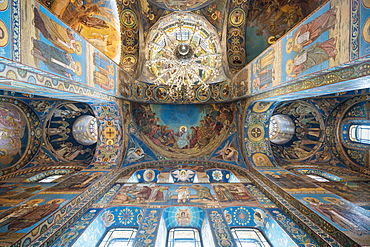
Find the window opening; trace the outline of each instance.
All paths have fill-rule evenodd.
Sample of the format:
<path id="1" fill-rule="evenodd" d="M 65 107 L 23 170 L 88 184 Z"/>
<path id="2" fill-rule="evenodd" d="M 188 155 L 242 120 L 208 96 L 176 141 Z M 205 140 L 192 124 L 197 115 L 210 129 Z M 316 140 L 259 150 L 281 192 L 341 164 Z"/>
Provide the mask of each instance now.
<path id="1" fill-rule="evenodd" d="M 370 144 L 370 126 L 368 125 L 351 125 L 349 129 L 349 136 L 350 140 L 354 142 L 358 142 L 366 144 Z"/>
<path id="2" fill-rule="evenodd" d="M 38 181 L 38 182 L 45 183 L 49 183 L 54 181 L 58 179 L 63 176 L 65 175 L 63 174 L 59 175 L 52 175 L 44 178 Z"/>
<path id="3" fill-rule="evenodd" d="M 329 182 L 331 181 L 323 177 L 318 175 L 308 174 L 307 176 L 319 182 Z"/>
<path id="4" fill-rule="evenodd" d="M 232 228 L 231 231 L 235 241 L 237 245 L 237 247 L 269 247 L 271 246 L 260 230 L 253 228 Z"/>
<path id="5" fill-rule="evenodd" d="M 107 232 L 99 246 L 100 247 L 131 247 L 133 246 L 133 242 L 137 232 L 137 228 L 115 228 L 111 229 Z"/>
<path id="6" fill-rule="evenodd" d="M 169 231 L 168 242 L 167 247 L 202 247 L 202 246 L 198 229 L 192 228 L 173 228 Z"/>

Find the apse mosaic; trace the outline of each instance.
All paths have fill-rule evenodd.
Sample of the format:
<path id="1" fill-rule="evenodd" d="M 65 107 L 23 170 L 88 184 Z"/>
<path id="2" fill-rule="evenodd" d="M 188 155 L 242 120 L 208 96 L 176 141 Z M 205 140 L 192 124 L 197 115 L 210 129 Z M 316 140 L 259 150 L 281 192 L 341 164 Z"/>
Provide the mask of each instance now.
<path id="1" fill-rule="evenodd" d="M 42 133 L 40 121 L 35 112 L 27 105 L 21 101 L 9 98 L 1 98 L 0 107 L 0 115 L 2 116 L 0 124 L 1 131 L 2 133 L 0 143 L 0 169 L 2 169 L 1 174 L 7 173 L 11 170 L 13 171 L 20 168 L 30 161 L 37 151 L 41 143 L 41 133 Z"/>
<path id="2" fill-rule="evenodd" d="M 368 166 L 366 163 L 367 156 L 366 152 L 368 144 L 366 142 L 361 144 L 361 140 L 356 137 L 357 133 L 357 126 L 365 126 L 369 125 L 368 119 L 368 114 L 366 110 L 368 106 L 368 102 L 365 96 L 358 96 L 349 99 L 343 102 L 334 109 L 328 118 L 326 127 L 327 133 L 328 144 L 331 149 L 337 158 L 346 165 L 356 171 L 364 171 L 368 170 Z M 340 146 L 336 144 L 340 142 Z"/>
<path id="3" fill-rule="evenodd" d="M 211 151 L 218 144 L 223 140 L 234 123 L 233 115 L 236 110 L 234 104 L 220 104 L 188 106 L 162 105 L 132 104 L 132 108 L 133 120 L 142 140 L 153 150 L 165 156 L 180 159 L 192 157 L 196 157 Z"/>
<path id="4" fill-rule="evenodd" d="M 88 105 L 81 103 L 70 103 L 59 104 L 52 112 L 47 119 L 45 127 L 46 128 L 45 135 L 45 139 L 47 140 L 47 144 L 58 159 L 69 162 L 70 161 L 80 161 L 88 164 L 92 159 L 94 154 L 97 140 L 97 126 L 96 119 L 91 109 Z"/>
<path id="5" fill-rule="evenodd" d="M 294 129 L 294 134 L 290 140 L 286 140 L 281 144 L 271 143 L 271 149 L 275 156 L 286 161 L 298 161 L 306 159 L 313 155 L 321 146 L 323 141 L 324 135 L 323 128 L 324 130 L 324 122 L 322 116 L 314 106 L 302 101 L 296 101 L 293 103 L 283 103 L 275 108 L 273 115 L 282 114 L 287 117 L 293 123 Z M 271 140 L 271 134 L 275 133 L 270 131 L 270 138 Z M 281 126 L 284 122 L 279 122 Z M 274 127 L 271 124 L 270 127 Z"/>

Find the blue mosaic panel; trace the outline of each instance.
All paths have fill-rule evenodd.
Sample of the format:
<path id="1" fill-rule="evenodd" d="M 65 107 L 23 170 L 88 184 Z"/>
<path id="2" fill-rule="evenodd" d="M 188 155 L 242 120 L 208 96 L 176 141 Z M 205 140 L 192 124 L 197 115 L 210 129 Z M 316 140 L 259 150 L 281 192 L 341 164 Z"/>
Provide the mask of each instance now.
<path id="1" fill-rule="evenodd" d="M 8 1 L 10 0 L 5 0 L 0 3 L 0 56 L 5 58 L 10 59 L 12 58 L 11 54 L 12 50 L 12 44 L 13 30 L 12 28 L 13 24 L 11 14 L 11 9 L 12 9 L 11 5 L 12 3 Z"/>
<path id="2" fill-rule="evenodd" d="M 229 207 L 224 209 L 224 214 L 227 221 L 230 227 L 254 227 L 260 229 L 271 243 L 274 246 L 298 246 L 292 239 L 274 219 L 263 209 L 255 207 L 244 207 Z"/>

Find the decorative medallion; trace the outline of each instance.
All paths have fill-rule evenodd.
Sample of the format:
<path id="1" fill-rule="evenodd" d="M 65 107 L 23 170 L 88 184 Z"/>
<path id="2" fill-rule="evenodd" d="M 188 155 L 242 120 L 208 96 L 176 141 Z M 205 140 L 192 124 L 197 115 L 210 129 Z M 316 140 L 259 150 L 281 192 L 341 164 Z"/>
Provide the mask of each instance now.
<path id="1" fill-rule="evenodd" d="M 155 178 L 155 173 L 154 171 L 149 169 L 150 170 L 146 170 L 143 175 L 144 181 L 147 182 L 152 182 Z"/>
<path id="2" fill-rule="evenodd" d="M 204 89 L 200 87 L 196 90 L 196 98 L 201 102 L 206 102 L 210 99 L 211 95 L 211 92 L 209 88 L 208 89 Z"/>
<path id="3" fill-rule="evenodd" d="M 268 102 L 263 102 L 264 101 L 260 102 L 256 102 L 253 106 L 252 110 L 257 113 L 261 113 L 267 111 L 273 103 L 272 101 L 272 103 Z"/>
<path id="4" fill-rule="evenodd" d="M 243 9 L 239 8 L 235 8 L 230 14 L 229 18 L 229 22 L 230 22 L 232 26 L 237 27 L 241 26 L 245 20 L 245 13 Z"/>
<path id="5" fill-rule="evenodd" d="M 122 25 L 126 28 L 132 28 L 137 25 L 138 20 L 137 19 L 137 15 L 130 9 L 125 9 L 121 12 L 120 17 L 120 18 Z"/>
<path id="6" fill-rule="evenodd" d="M 238 207 L 240 208 L 235 209 L 234 213 L 234 217 L 235 221 L 238 225 L 243 226 L 247 225 L 250 221 L 252 217 L 251 217 L 250 213 L 247 208 L 242 207 Z"/>
<path id="7" fill-rule="evenodd" d="M 253 141 L 257 142 L 263 139 L 264 138 L 264 134 L 265 132 L 263 126 L 259 125 L 260 124 L 257 124 L 250 126 L 248 130 L 248 136 L 251 141 Z"/>

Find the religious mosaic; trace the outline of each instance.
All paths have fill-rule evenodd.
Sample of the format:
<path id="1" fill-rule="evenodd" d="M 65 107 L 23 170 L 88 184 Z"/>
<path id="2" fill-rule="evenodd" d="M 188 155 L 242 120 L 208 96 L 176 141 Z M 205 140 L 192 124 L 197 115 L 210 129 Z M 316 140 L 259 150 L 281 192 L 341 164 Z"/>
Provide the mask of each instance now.
<path id="1" fill-rule="evenodd" d="M 326 1 L 320 0 L 311 1 L 307 0 L 293 0 L 295 1 L 283 0 L 276 1 L 270 0 L 261 2 L 254 0 L 249 3 L 246 19 L 246 38 L 247 60 L 250 61 L 253 59 L 270 45 L 274 43 L 298 23 L 304 19 L 308 15 Z"/>
<path id="2" fill-rule="evenodd" d="M 271 143 L 272 150 L 275 156 L 281 159 L 289 161 L 297 161 L 306 159 L 313 155 L 321 146 L 324 136 L 323 130 L 324 128 L 324 123 L 321 115 L 315 107 L 302 101 L 296 101 L 293 103 L 285 103 L 278 106 L 274 111 L 273 115 L 282 114 L 289 117 L 294 124 L 294 130 L 295 132 L 291 140 L 283 144 L 279 144 Z"/>
<path id="3" fill-rule="evenodd" d="M 2 175 L 7 173 L 11 170 L 19 169 L 29 162 L 37 151 L 41 143 L 41 133 L 42 133 L 40 121 L 36 113 L 26 104 L 15 99 L 7 98 L 0 98 L 0 113 L 1 117 L 0 126 L 1 133 L 0 142 L 0 174 Z"/>
<path id="4" fill-rule="evenodd" d="M 92 160 L 96 145 L 97 139 L 97 125 L 96 120 L 91 109 L 88 105 L 79 103 L 71 103 L 59 104 L 52 112 L 46 121 L 45 139 L 47 140 L 47 144 L 58 159 L 65 161 L 75 161 L 79 160 L 88 163 Z"/>
<path id="5" fill-rule="evenodd" d="M 54 0 L 50 1 L 42 0 L 38 0 L 40 2 L 75 31 L 85 38 L 92 44 L 101 51 L 113 60 L 119 61 L 120 47 L 121 44 L 120 39 L 120 32 L 118 11 L 115 1 L 102 1 L 94 0 L 72 1 Z M 47 27 L 48 23 L 43 27 Z"/>
<path id="6" fill-rule="evenodd" d="M 168 157 L 172 157 L 180 159 L 199 156 L 210 151 L 228 134 L 228 130 L 233 126 L 234 122 L 233 116 L 235 111 L 235 105 L 231 104 L 217 104 L 193 106 L 190 109 L 188 106 L 132 104 L 132 108 L 133 120 L 141 138 L 150 148 Z"/>

